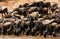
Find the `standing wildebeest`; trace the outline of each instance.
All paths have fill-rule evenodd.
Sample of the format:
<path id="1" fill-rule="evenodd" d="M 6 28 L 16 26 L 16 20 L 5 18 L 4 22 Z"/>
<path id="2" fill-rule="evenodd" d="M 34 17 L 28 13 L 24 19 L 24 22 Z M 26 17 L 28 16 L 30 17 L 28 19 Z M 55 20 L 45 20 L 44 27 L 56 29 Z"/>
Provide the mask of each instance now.
<path id="1" fill-rule="evenodd" d="M 26 21 L 24 25 L 24 33 L 25 35 L 29 35 L 30 34 L 30 30 L 29 25 L 30 21 Z"/>
<path id="2" fill-rule="evenodd" d="M 51 26 L 50 23 L 54 21 L 54 19 L 50 20 L 46 20 L 42 21 L 43 25 L 43 29 L 42 27 L 43 31 L 43 34 L 45 38 L 48 33 L 49 31 L 49 34 L 51 30 Z"/>
<path id="3" fill-rule="evenodd" d="M 51 26 L 53 38 L 54 37 L 58 36 L 57 35 L 57 31 L 58 33 L 57 29 L 58 25 L 57 27 L 57 23 L 52 23 L 51 25 L 53 26 Z"/>
<path id="4" fill-rule="evenodd" d="M 15 22 L 14 24 L 14 19 L 10 19 L 10 21 L 9 19 L 10 23 L 11 24 L 7 25 L 7 33 L 8 35 L 12 35 L 14 31 L 14 26 Z"/>
<path id="5" fill-rule="evenodd" d="M 53 4 L 51 7 L 51 11 L 54 12 L 57 8 L 58 10 L 58 4 Z"/>
<path id="6" fill-rule="evenodd" d="M 31 30 L 35 27 L 35 23 L 33 21 L 35 20 L 31 17 L 30 16 L 30 21 L 29 25 L 30 31 L 31 29 L 30 35 L 34 35 L 33 31 Z"/>
<path id="7" fill-rule="evenodd" d="M 5 15 L 9 13 L 8 12 L 7 7 L 1 6 L 0 7 L 0 13 L 2 13 L 2 17 L 4 13 Z"/>
<path id="8" fill-rule="evenodd" d="M 38 21 L 39 20 L 34 21 L 35 25 L 32 29 L 31 29 L 33 34 L 31 35 L 42 35 L 43 31 L 43 25 L 41 21 L 40 20 Z"/>
<path id="9" fill-rule="evenodd" d="M 16 36 L 20 35 L 21 29 L 22 28 L 21 24 L 21 20 L 18 20 L 18 19 L 14 21 L 14 26 L 13 24 L 14 28 L 14 35 L 18 35 Z"/>
<path id="10" fill-rule="evenodd" d="M 7 26 L 8 28 L 11 24 L 11 22 L 5 22 L 3 25 L 3 33 L 2 31 L 3 35 L 6 35 L 7 33 L 7 28 L 8 30 Z"/>
<path id="11" fill-rule="evenodd" d="M 19 12 L 15 14 L 17 14 L 27 16 L 27 8 L 23 7 L 19 8 L 15 8 L 13 11 L 13 12 L 15 11 Z"/>
<path id="12" fill-rule="evenodd" d="M 8 34 L 12 34 L 13 30 L 13 26 L 12 28 L 13 23 L 10 21 L 12 20 L 6 19 L 3 20 L 2 30 L 3 32 L 2 33 L 3 35 Z"/>

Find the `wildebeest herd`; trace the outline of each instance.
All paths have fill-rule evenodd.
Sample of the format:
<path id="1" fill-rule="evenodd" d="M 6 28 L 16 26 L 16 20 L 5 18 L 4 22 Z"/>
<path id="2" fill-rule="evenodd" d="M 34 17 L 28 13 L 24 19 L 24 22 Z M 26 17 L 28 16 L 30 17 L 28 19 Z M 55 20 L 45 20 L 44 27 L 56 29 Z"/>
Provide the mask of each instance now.
<path id="1" fill-rule="evenodd" d="M 21 35 L 27 35 L 27 36 L 37 36 L 38 34 L 39 36 L 44 36 L 44 37 L 47 37 L 47 36 L 53 36 L 54 37 L 60 36 L 60 13 L 59 13 L 59 7 L 58 7 L 58 4 L 55 3 L 54 4 L 51 4 L 50 2 L 43 2 L 44 1 L 34 2 L 30 4 L 29 3 L 26 3 L 22 5 L 19 5 L 19 7 L 16 8 L 12 12 L 9 12 L 7 11 L 7 8 L 5 8 L 4 10 L 3 9 L 1 13 L 4 13 L 4 14 L 7 13 L 7 15 L 3 18 L 3 20 L 2 19 L 0 19 L 0 34 L 3 34 L 3 35 L 13 35 L 13 34 L 17 36 L 21 36 Z M 2 8 L 1 8 L 2 9 Z M 1 10 L 0 10 L 1 11 Z M 4 11 L 4 12 L 3 12 Z"/>

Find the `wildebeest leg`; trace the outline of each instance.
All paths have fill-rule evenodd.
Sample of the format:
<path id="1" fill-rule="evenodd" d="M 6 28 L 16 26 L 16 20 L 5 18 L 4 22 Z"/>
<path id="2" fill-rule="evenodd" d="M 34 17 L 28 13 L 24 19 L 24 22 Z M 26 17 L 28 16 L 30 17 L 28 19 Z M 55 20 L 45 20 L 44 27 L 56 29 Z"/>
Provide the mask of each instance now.
<path id="1" fill-rule="evenodd" d="M 31 31 L 30 35 L 34 36 L 35 33 L 32 31 Z"/>
<path id="2" fill-rule="evenodd" d="M 14 33 L 14 35 L 19 36 L 19 34 L 20 32 L 15 30 Z"/>
<path id="3" fill-rule="evenodd" d="M 8 35 L 12 35 L 13 33 L 13 26 L 9 26 L 7 30 Z"/>
<path id="4" fill-rule="evenodd" d="M 24 27 L 21 27 L 21 30 L 20 35 L 24 35 L 25 29 L 24 31 Z"/>
<path id="5" fill-rule="evenodd" d="M 3 35 L 7 35 L 7 27 L 4 27 L 3 25 Z"/>
<path id="6" fill-rule="evenodd" d="M 2 33 L 2 28 L 0 26 L 0 36 Z"/>
<path id="7" fill-rule="evenodd" d="M 52 33 L 53 37 L 56 37 L 56 29 L 54 29 Z"/>
<path id="8" fill-rule="evenodd" d="M 25 25 L 24 28 L 24 33 L 23 34 L 28 36 L 30 32 L 30 29 L 28 25 Z"/>
<path id="9" fill-rule="evenodd" d="M 59 38 L 60 36 L 60 25 L 57 30 L 58 34 Z"/>
<path id="10" fill-rule="evenodd" d="M 24 35 L 27 35 L 28 36 L 30 32 L 30 30 L 26 31 L 25 30 Z"/>
<path id="11" fill-rule="evenodd" d="M 56 37 L 56 33 L 54 31 L 53 33 L 53 37 Z"/>
<path id="12" fill-rule="evenodd" d="M 46 27 L 45 32 L 44 30 L 43 34 L 46 39 L 46 35 L 48 34 L 48 27 Z"/>
<path id="13" fill-rule="evenodd" d="M 38 34 L 37 31 L 38 31 L 36 27 L 36 26 L 32 28 L 31 31 L 31 35 L 34 36 Z"/>
<path id="14" fill-rule="evenodd" d="M 14 35 L 19 36 L 21 31 L 20 27 L 19 29 L 16 28 L 14 32 Z"/>
<path id="15" fill-rule="evenodd" d="M 43 27 L 41 25 L 39 29 L 40 36 L 44 35 L 43 34 Z"/>

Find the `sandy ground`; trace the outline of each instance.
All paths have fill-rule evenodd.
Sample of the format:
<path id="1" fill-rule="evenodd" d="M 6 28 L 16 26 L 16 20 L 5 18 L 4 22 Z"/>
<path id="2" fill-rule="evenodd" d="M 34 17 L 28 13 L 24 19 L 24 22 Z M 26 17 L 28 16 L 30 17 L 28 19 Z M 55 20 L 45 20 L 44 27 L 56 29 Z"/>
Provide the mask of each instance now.
<path id="1" fill-rule="evenodd" d="M 27 3 L 31 3 L 35 1 L 44 1 L 42 0 L 7 0 L 3 2 L 0 2 L 0 5 L 5 6 L 7 7 L 9 11 L 11 11 L 15 8 L 22 4 Z M 52 2 L 59 3 L 59 0 L 46 0 L 46 2 L 49 1 L 47 2 Z"/>
<path id="2" fill-rule="evenodd" d="M 6 36 L 0 36 L 0 39 L 60 39 L 60 37 L 49 37 L 45 38 L 40 36 L 16 36 L 12 35 L 8 36 L 4 35 Z"/>

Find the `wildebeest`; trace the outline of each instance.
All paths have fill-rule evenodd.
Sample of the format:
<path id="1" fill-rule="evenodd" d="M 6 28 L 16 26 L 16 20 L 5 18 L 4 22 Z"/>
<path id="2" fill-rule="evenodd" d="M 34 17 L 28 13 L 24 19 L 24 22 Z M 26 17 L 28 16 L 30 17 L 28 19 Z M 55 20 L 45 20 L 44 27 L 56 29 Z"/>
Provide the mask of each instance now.
<path id="1" fill-rule="evenodd" d="M 44 7 L 49 8 L 51 6 L 50 3 L 51 2 L 43 2 L 42 5 L 43 8 L 46 8 Z"/>
<path id="2" fill-rule="evenodd" d="M 12 25 L 13 25 L 11 21 L 7 20 L 8 21 L 4 20 L 3 22 L 2 29 L 3 32 L 1 33 L 4 35 L 8 34 L 12 34 L 13 30 Z"/>
<path id="3" fill-rule="evenodd" d="M 31 7 L 28 9 L 28 13 L 30 13 L 38 11 L 38 7 L 37 7 L 33 6 L 35 7 Z"/>
<path id="4" fill-rule="evenodd" d="M 29 3 L 26 3 L 21 6 L 27 8 L 29 5 Z"/>
<path id="5" fill-rule="evenodd" d="M 14 19 L 9 18 L 11 19 L 6 19 L 6 17 L 3 21 L 3 34 L 13 35 L 11 34 L 13 34 L 13 30 L 14 28 L 13 27 L 14 23 Z"/>
<path id="6" fill-rule="evenodd" d="M 31 18 L 35 19 L 39 17 L 39 13 L 37 12 L 32 12 L 33 13 L 26 15 L 29 17 L 33 17 Z"/>
<path id="7" fill-rule="evenodd" d="M 19 23 L 14 25 L 14 35 L 15 35 L 19 36 L 21 31 L 21 27 L 20 22 Z"/>
<path id="8" fill-rule="evenodd" d="M 53 4 L 51 7 L 51 11 L 54 12 L 57 8 L 58 10 L 58 4 Z"/>
<path id="9" fill-rule="evenodd" d="M 24 28 L 24 35 L 27 35 L 27 37 L 30 33 L 30 29 L 29 24 L 30 22 L 28 20 L 26 23 L 25 21 Z"/>
<path id="10" fill-rule="evenodd" d="M 5 14 L 5 15 L 9 13 L 8 12 L 7 7 L 3 6 L 0 6 L 0 13 Z"/>
<path id="11" fill-rule="evenodd" d="M 17 8 L 13 10 L 13 12 L 15 11 L 19 12 L 15 14 L 17 14 L 27 16 L 27 8 L 23 7 L 19 8 Z"/>

